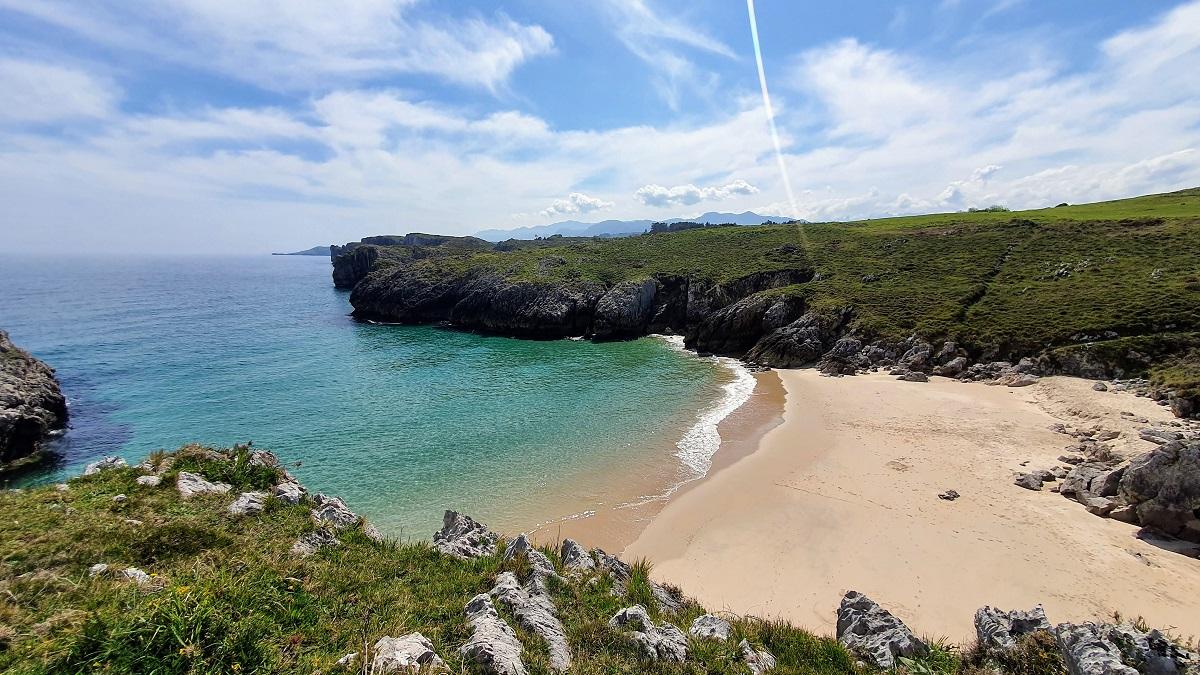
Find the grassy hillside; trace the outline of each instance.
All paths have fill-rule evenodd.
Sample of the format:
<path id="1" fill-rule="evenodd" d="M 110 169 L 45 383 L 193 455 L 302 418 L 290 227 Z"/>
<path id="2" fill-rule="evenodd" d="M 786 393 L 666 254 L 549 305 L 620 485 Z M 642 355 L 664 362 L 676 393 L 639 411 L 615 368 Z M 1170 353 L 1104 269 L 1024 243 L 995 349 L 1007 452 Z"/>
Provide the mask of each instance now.
<path id="1" fill-rule="evenodd" d="M 157 488 L 135 482 L 143 472 L 130 467 L 72 480 L 64 492 L 52 487 L 0 493 L 0 671 L 8 673 L 254 673 L 349 672 L 333 664 L 346 653 L 363 652 L 381 636 L 423 632 L 454 672 L 474 672 L 455 651 L 471 635 L 462 608 L 471 597 L 492 587 L 498 572 L 517 569 L 499 556 L 465 562 L 440 554 L 427 543 L 375 543 L 357 530 L 338 533 L 343 544 L 302 559 L 288 552 L 297 536 L 313 529 L 309 505 L 289 506 L 271 499 L 262 515 L 234 518 L 224 510 L 240 490 L 265 489 L 279 480 L 276 470 L 250 466 L 246 448 L 234 448 L 219 458 L 208 449 L 185 447 Z M 656 620 L 661 617 L 646 582 L 647 566 L 636 566 L 627 597 L 614 597 L 608 576 L 553 585 L 552 591 L 576 658 L 572 673 L 744 673 L 735 644 L 694 641 L 688 664 L 653 664 L 639 659 L 637 647 L 606 623 L 618 610 L 636 602 L 647 604 Z M 734 622 L 738 634 L 768 648 L 780 661 L 779 673 L 854 673 L 853 660 L 837 642 L 782 624 L 745 619 Z M 234 494 L 180 500 L 174 477 L 182 469 L 234 485 Z M 545 648 L 539 639 L 518 628 L 530 673 L 549 673 Z M 110 574 L 90 576 L 87 568 L 102 561 L 116 570 L 133 565 L 152 575 L 152 582 L 141 586 Z M 703 610 L 691 605 L 669 619 L 684 627 Z M 952 656 L 940 649 L 929 663 L 953 664 Z M 557 566 L 557 551 L 546 550 Z"/>
<path id="2" fill-rule="evenodd" d="M 819 274 L 816 281 L 788 288 L 817 310 L 853 308 L 855 329 L 873 338 L 900 339 L 916 333 L 929 340 L 952 339 L 981 351 L 1032 353 L 1084 343 L 1140 337 L 1144 347 L 1165 355 L 1153 375 L 1173 386 L 1196 386 L 1200 319 L 1200 189 L 1116 201 L 1018 212 L 951 213 L 853 222 L 702 229 L 607 240 L 577 242 L 547 250 L 535 249 L 439 256 L 410 262 L 406 274 L 435 279 L 484 270 L 512 279 L 568 283 L 593 280 L 607 285 L 664 274 L 693 275 L 724 282 L 762 271 L 809 269 Z"/>

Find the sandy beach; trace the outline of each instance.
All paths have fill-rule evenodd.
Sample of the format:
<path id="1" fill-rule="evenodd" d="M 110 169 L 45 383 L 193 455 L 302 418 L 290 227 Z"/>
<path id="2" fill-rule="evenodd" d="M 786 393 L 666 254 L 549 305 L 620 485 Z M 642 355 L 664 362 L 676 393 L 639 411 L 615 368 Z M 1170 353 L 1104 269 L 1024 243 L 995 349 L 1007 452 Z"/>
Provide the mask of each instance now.
<path id="1" fill-rule="evenodd" d="M 1041 602 L 1053 622 L 1109 618 L 1114 610 L 1186 636 L 1200 635 L 1200 561 L 1135 538 L 1137 527 L 1091 515 L 1081 505 L 1049 491 L 1033 492 L 1014 486 L 1012 476 L 1018 470 L 1053 467 L 1071 439 L 1048 429 L 1050 423 L 1097 424 L 1123 433 L 1113 444 L 1124 455 L 1143 452 L 1152 446 L 1135 435 L 1142 425 L 1121 416 L 1123 410 L 1153 422 L 1171 419 L 1166 409 L 1131 394 L 1092 391 L 1090 381 L 1045 377 L 1035 386 L 1013 389 L 934 378 L 928 383 L 898 382 L 884 374 L 828 379 L 811 370 L 777 371 L 787 395 L 781 422 L 762 432 L 768 416 L 759 412 L 759 436 L 752 451 L 721 448 L 711 475 L 672 498 L 624 551 L 624 559 L 649 558 L 657 578 L 677 584 L 711 610 L 784 618 L 827 634 L 833 631 L 838 600 L 847 589 L 862 591 L 905 620 L 918 634 L 961 642 L 973 638 L 972 614 L 983 604 L 1024 609 Z M 737 433 L 720 427 L 729 448 L 738 448 Z M 936 495 L 951 488 L 962 494 L 955 502 Z"/>

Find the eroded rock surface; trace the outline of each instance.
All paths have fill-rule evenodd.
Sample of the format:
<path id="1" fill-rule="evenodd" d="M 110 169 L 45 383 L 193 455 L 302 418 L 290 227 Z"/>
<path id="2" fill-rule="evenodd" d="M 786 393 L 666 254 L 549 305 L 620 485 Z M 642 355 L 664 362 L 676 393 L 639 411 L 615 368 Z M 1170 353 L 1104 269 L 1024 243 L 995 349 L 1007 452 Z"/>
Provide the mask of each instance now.
<path id="1" fill-rule="evenodd" d="M 1028 611 L 1005 611 L 988 606 L 982 607 L 976 612 L 974 622 L 979 644 L 987 648 L 996 649 L 1009 649 L 1015 647 L 1020 636 L 1039 631 L 1051 631 L 1052 627 L 1048 620 L 1042 607 L 1039 605 Z"/>
<path id="2" fill-rule="evenodd" d="M 461 655 L 479 665 L 484 672 L 500 675 L 525 675 L 527 671 L 522 659 L 522 647 L 514 631 L 498 614 L 488 594 L 484 593 L 476 596 L 467 604 L 465 609 L 468 621 L 473 631 L 470 640 L 458 649 Z"/>
<path id="3" fill-rule="evenodd" d="M 198 474 L 182 471 L 177 476 L 176 486 L 182 498 L 187 499 L 197 496 L 228 493 L 233 487 L 229 484 L 217 482 L 210 482 Z"/>
<path id="4" fill-rule="evenodd" d="M 372 661 L 372 673 L 425 673 L 446 671 L 446 664 L 436 653 L 430 640 L 417 631 L 400 637 L 383 636 L 374 644 L 374 657 Z"/>
<path id="5" fill-rule="evenodd" d="M 441 552 L 462 559 L 478 558 L 493 555 L 496 551 L 497 535 L 486 527 L 467 516 L 448 509 L 444 514 L 443 527 L 433 536 L 434 546 Z"/>
<path id="6" fill-rule="evenodd" d="M 68 408 L 53 369 L 27 352 L 15 346 L 6 332 L 0 330 L 0 467 L 36 456 L 44 439 L 53 432 L 64 429 L 68 419 Z"/>
<path id="7" fill-rule="evenodd" d="M 651 660 L 664 660 L 681 662 L 686 659 L 688 647 L 687 638 L 679 628 L 669 623 L 655 624 L 650 618 L 645 608 L 639 604 L 619 611 L 609 622 L 610 627 L 625 630 L 631 639 L 639 645 L 644 656 Z"/>
<path id="8" fill-rule="evenodd" d="M 838 640 L 849 649 L 877 668 L 888 669 L 894 667 L 896 656 L 915 657 L 926 655 L 928 647 L 899 619 L 862 594 L 855 591 L 849 591 L 842 600 L 837 613 L 836 635 Z"/>

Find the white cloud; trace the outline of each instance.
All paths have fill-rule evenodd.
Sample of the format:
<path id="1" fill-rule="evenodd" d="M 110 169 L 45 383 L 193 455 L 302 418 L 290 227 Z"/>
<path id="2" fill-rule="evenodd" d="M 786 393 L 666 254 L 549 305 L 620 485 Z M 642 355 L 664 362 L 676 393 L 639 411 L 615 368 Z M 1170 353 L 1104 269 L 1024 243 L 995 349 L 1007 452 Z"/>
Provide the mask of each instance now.
<path id="1" fill-rule="evenodd" d="M 515 69 L 526 61 L 554 51 L 553 38 L 542 26 L 521 24 L 502 14 L 487 18 L 476 14 L 465 18 L 415 19 L 409 16 L 417 0 L 362 0 L 332 3 L 321 0 L 168 0 L 140 3 L 105 0 L 83 3 L 53 0 L 31 3 L 15 0 L 0 0 L 0 8 L 29 15 L 98 42 L 225 74 L 272 89 L 287 89 L 325 82 L 398 73 L 430 74 L 460 84 L 494 90 L 502 87 Z"/>
<path id="2" fill-rule="evenodd" d="M 654 73 L 660 94 L 672 109 L 678 109 L 685 93 L 711 95 L 720 80 L 716 74 L 699 68 L 680 48 L 706 53 L 732 59 L 737 57 L 731 48 L 707 34 L 697 26 L 685 23 L 677 17 L 657 12 L 644 0 L 604 0 L 616 27 L 616 34 L 626 48 L 644 62 Z"/>
<path id="3" fill-rule="evenodd" d="M 0 120 L 45 123 L 84 118 L 99 118 L 109 115 L 116 104 L 118 93 L 113 86 L 81 70 L 49 63 L 0 57 L 0 91 L 4 92 L 5 102 L 0 107 Z"/>
<path id="4" fill-rule="evenodd" d="M 635 196 L 639 202 L 648 206 L 659 207 L 690 205 L 705 201 L 725 200 L 738 196 L 750 195 L 760 192 L 758 188 L 740 178 L 725 185 L 708 187 L 698 187 L 693 184 L 680 185 L 669 188 L 654 184 L 648 184 L 638 189 Z"/>
<path id="5" fill-rule="evenodd" d="M 577 192 L 571 192 L 566 199 L 555 200 L 551 206 L 541 211 L 540 215 L 544 217 L 552 217 L 576 215 L 589 213 L 614 207 L 614 202 L 609 202 Z"/>

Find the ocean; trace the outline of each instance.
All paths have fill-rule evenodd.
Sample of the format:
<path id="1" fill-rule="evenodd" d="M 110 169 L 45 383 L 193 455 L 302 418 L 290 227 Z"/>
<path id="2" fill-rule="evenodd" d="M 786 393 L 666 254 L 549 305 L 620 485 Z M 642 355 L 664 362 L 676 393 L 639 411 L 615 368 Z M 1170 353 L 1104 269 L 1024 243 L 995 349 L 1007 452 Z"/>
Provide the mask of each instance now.
<path id="1" fill-rule="evenodd" d="M 623 494 L 622 486 L 635 485 L 644 493 L 647 475 L 665 490 L 703 474 L 718 443 L 715 423 L 750 395 L 754 379 L 728 361 L 695 357 L 670 340 L 653 338 L 598 344 L 583 340 L 529 341 L 477 335 L 430 326 L 375 325 L 351 320 L 347 292 L 333 289 L 328 258 L 303 256 L 171 257 L 4 256 L 0 261 L 0 324 L 18 344 L 54 366 L 70 403 L 71 429 L 50 445 L 58 458 L 50 466 L 7 480 L 10 487 L 61 480 L 104 455 L 120 455 L 133 464 L 152 451 L 194 442 L 221 447 L 244 441 L 275 452 L 310 489 L 340 496 L 393 537 L 428 538 L 446 507 L 463 510 L 499 527 L 518 528 L 580 516 L 601 505 L 654 495 Z"/>

